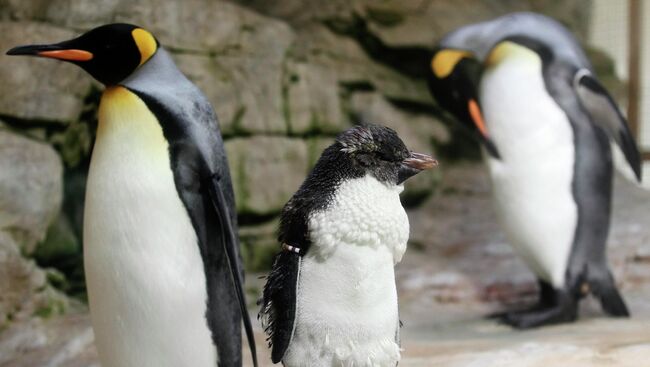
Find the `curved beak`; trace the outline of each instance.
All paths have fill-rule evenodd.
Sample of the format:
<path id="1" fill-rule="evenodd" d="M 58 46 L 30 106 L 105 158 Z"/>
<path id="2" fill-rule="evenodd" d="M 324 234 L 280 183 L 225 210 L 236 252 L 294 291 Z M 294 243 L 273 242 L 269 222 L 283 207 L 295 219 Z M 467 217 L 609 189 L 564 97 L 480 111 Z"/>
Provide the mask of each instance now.
<path id="1" fill-rule="evenodd" d="M 73 49 L 67 48 L 60 44 L 51 44 L 49 45 L 28 45 L 15 47 L 6 52 L 7 55 L 20 55 L 44 57 L 57 59 L 67 61 L 87 61 L 93 59 L 93 53 L 79 49 Z"/>
<path id="2" fill-rule="evenodd" d="M 499 152 L 494 143 L 491 139 L 489 135 L 479 106 L 475 99 L 470 99 L 468 102 L 468 108 L 469 114 L 472 120 L 480 133 L 480 137 L 485 146 L 487 151 L 493 158 L 497 159 L 501 159 Z"/>
<path id="3" fill-rule="evenodd" d="M 403 161 L 402 160 L 401 166 L 398 173 L 398 184 L 402 183 L 407 179 L 424 170 L 431 169 L 438 165 L 437 160 L 430 156 L 425 154 L 419 153 L 411 152 L 410 156 Z"/>

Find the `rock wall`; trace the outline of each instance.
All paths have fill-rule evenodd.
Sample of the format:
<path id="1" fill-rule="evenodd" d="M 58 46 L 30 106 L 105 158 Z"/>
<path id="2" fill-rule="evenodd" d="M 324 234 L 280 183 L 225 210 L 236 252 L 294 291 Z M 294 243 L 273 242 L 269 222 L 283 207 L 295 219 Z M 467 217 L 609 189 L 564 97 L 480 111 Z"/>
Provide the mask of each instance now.
<path id="1" fill-rule="evenodd" d="M 35 315 L 46 316 L 62 311 L 67 305 L 67 298 L 49 285 L 48 278 L 56 278 L 58 274 L 53 269 L 48 273 L 38 267 L 30 257 L 34 254 L 38 242 L 43 241 L 48 227 L 60 210 L 62 195 L 62 166 L 60 158 L 50 146 L 0 129 L 0 209 L 0 278 L 0 331 L 12 321 L 22 321 Z"/>
<path id="2" fill-rule="evenodd" d="M 517 10 L 535 10 L 557 17 L 580 35 L 585 35 L 591 1 L 513 0 L 398 1 L 338 0 L 327 1 L 301 0 L 268 1 L 260 0 L 223 1 L 199 0 L 168 1 L 88 0 L 0 0 L 0 51 L 20 44 L 53 42 L 70 38 L 97 25 L 113 22 L 135 23 L 151 30 L 172 53 L 180 68 L 205 92 L 217 111 L 231 164 L 247 264 L 253 270 L 265 269 L 276 246 L 274 235 L 278 212 L 335 134 L 359 121 L 375 121 L 395 128 L 413 150 L 453 155 L 472 144 L 461 144 L 455 129 L 442 123 L 443 117 L 429 95 L 424 81 L 431 44 L 441 35 L 454 27 Z M 0 298 L 0 322 L 12 318 L 16 307 L 36 313 L 44 307 L 31 305 L 31 294 L 44 294 L 44 305 L 65 304 L 49 283 L 74 294 L 83 294 L 80 247 L 84 184 L 95 130 L 95 115 L 102 87 L 73 65 L 41 59 L 6 57 L 0 56 L 0 237 L 0 273 L 12 273 L 0 279 L 0 295 L 7 289 L 16 288 L 16 296 Z M 415 205 L 432 192 L 443 168 L 434 174 L 421 175 L 407 185 L 405 203 Z M 45 272 L 34 265 L 33 257 L 43 266 L 54 266 L 65 273 Z"/>

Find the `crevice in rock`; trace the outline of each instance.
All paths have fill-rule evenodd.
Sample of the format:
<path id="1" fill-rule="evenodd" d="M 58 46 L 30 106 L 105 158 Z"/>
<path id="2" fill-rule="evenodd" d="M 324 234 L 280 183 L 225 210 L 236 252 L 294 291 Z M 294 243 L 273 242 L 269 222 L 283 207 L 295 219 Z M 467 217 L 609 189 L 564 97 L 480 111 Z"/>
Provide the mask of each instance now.
<path id="1" fill-rule="evenodd" d="M 360 81 L 340 82 L 339 84 L 347 91 L 351 93 L 356 92 L 371 92 L 376 90 L 375 86 L 369 81 L 358 80 Z"/>
<path id="2" fill-rule="evenodd" d="M 262 214 L 257 213 L 243 212 L 238 214 L 238 224 L 240 227 L 245 226 L 251 226 L 263 224 L 268 222 L 280 215 L 280 211 L 276 211 Z"/>
<path id="3" fill-rule="evenodd" d="M 231 132 L 227 133 L 222 133 L 222 136 L 225 142 L 232 139 L 245 138 L 249 138 L 254 136 L 271 137 L 282 137 L 300 139 L 305 139 L 323 137 L 327 138 L 336 137 L 339 132 L 330 131 L 321 129 L 316 127 L 306 131 L 302 132 L 256 132 L 242 131 L 235 133 Z"/>
<path id="4" fill-rule="evenodd" d="M 4 114 L 0 114 L 0 120 L 7 124 L 6 125 L 11 127 L 18 131 L 24 131 L 32 129 L 43 129 L 57 131 L 65 131 L 67 123 L 65 122 L 53 120 L 35 119 L 27 119 L 19 117 Z"/>
<path id="5" fill-rule="evenodd" d="M 340 19 L 327 19 L 323 21 L 324 25 L 335 33 L 355 39 L 368 55 L 375 61 L 385 65 L 395 70 L 400 73 L 413 78 L 425 78 L 428 74 L 427 66 L 431 56 L 431 51 L 426 48 L 413 46 L 411 47 L 392 47 L 387 45 L 376 35 L 371 32 L 368 27 L 367 21 L 358 14 L 354 13 L 349 21 Z"/>

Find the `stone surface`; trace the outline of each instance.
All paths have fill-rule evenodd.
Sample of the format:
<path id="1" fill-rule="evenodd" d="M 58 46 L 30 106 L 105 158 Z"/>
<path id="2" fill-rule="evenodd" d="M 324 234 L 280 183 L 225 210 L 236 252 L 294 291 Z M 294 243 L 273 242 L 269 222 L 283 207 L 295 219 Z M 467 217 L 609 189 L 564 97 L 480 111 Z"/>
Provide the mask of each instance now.
<path id="1" fill-rule="evenodd" d="M 51 60 L 3 55 L 5 51 L 15 46 L 29 44 L 58 42 L 72 37 L 74 32 L 58 27 L 42 23 L 24 21 L 18 22 L 0 21 L 0 48 L 2 52 L 0 66 L 0 79 L 2 83 L 0 87 L 0 92 L 3 96 L 0 100 L 0 115 L 9 116 L 20 119 L 66 123 L 79 118 L 83 105 L 83 99 L 90 90 L 91 80 L 81 69 L 67 63 Z"/>
<path id="2" fill-rule="evenodd" d="M 240 227 L 239 234 L 240 241 L 242 245 L 242 256 L 244 260 L 247 271 L 254 272 L 262 272 L 271 267 L 273 258 L 276 253 L 280 251 L 280 244 L 277 240 L 277 234 L 279 223 L 279 217 L 274 219 L 260 224 L 250 225 Z M 257 299 L 260 289 L 256 289 L 255 293 L 251 295 L 251 299 Z"/>
<path id="3" fill-rule="evenodd" d="M 314 166 L 322 154 L 325 149 L 334 143 L 335 137 L 314 137 L 307 139 L 308 151 L 308 160 L 310 168 Z"/>
<path id="4" fill-rule="evenodd" d="M 33 251 L 37 242 L 43 240 L 47 229 L 60 209 L 62 198 L 62 165 L 60 159 L 56 153 L 49 145 L 26 138 L 4 130 L 0 130 L 0 230 L 11 233 L 23 252 L 28 254 Z"/>
<path id="5" fill-rule="evenodd" d="M 4 334 L 3 329 L 15 322 L 22 322 L 37 317 L 50 317 L 62 313 L 66 308 L 68 303 L 67 298 L 56 291 L 47 283 L 45 272 L 37 267 L 33 260 L 26 259 L 22 256 L 18 245 L 8 233 L 0 230 L 0 335 Z M 0 351 L 3 345 L 0 341 Z"/>
<path id="6" fill-rule="evenodd" d="M 57 219 L 52 223 L 48 229 L 44 240 L 37 245 L 33 255 L 41 264 L 46 264 L 65 259 L 70 258 L 81 252 L 81 246 L 80 242 L 76 237 L 69 221 L 67 217 L 63 215 L 59 215 Z"/>
<path id="7" fill-rule="evenodd" d="M 37 367 L 100 367 L 93 343 L 94 339 L 89 317 L 86 313 L 74 313 L 52 320 L 44 320 L 38 319 L 14 325 L 0 334 L 0 365 L 7 367 L 20 367 L 24 366 Z"/>
<path id="8" fill-rule="evenodd" d="M 55 151 L 48 145 L 17 135 L 6 130 L 0 130 L 0 329 L 15 321 L 22 321 L 38 316 L 46 317 L 60 313 L 66 308 L 67 299 L 49 286 L 45 272 L 36 266 L 33 260 L 23 258 L 24 254 L 31 254 L 38 243 L 44 239 L 48 228 L 60 209 L 62 194 L 62 164 Z"/>
<path id="9" fill-rule="evenodd" d="M 434 1 L 424 2 L 415 0 L 411 1 L 392 0 L 379 2 L 368 0 L 358 1 L 360 10 L 368 21 L 370 30 L 389 46 L 394 47 L 415 46 L 428 48 L 445 33 L 465 24 L 488 20 L 507 13 L 518 11 L 535 11 L 554 17 L 569 26 L 581 36 L 586 35 L 588 24 L 588 14 L 584 9 L 589 7 L 589 0 L 565 1 L 541 0 L 517 1 L 487 1 L 475 0 L 453 1 Z"/>
<path id="10" fill-rule="evenodd" d="M 286 114 L 289 125 L 289 131 L 293 134 L 320 133 L 337 133 L 346 128 L 346 121 L 339 92 L 339 85 L 336 70 L 312 63 L 294 61 L 287 64 L 288 71 L 285 78 L 286 98 Z"/>
<path id="11" fill-rule="evenodd" d="M 147 0 L 135 2 L 127 0 L 111 0 L 98 3 L 91 0 L 62 0 L 55 3 L 49 3 L 46 12 L 46 20 L 55 24 L 76 29 L 89 29 L 103 23 L 118 22 L 125 22 L 139 25 L 151 31 L 165 45 L 175 50 L 196 53 L 239 53 L 282 52 L 282 48 L 273 47 L 287 38 L 290 31 L 288 26 L 279 21 L 267 18 L 245 8 L 221 1 L 199 0 L 172 1 L 156 0 Z"/>
<path id="12" fill-rule="evenodd" d="M 314 22 L 329 20 L 351 22 L 355 16 L 367 20 L 374 32 L 386 43 L 392 46 L 414 46 L 429 47 L 443 33 L 461 25 L 484 20 L 515 11 L 536 11 L 555 17 L 583 36 L 587 33 L 591 0 L 571 0 L 567 1 L 545 0 L 525 0 L 521 1 L 507 0 L 438 0 L 432 1 L 410 0 L 332 0 L 325 3 L 315 0 L 285 0 L 281 2 L 270 2 L 263 0 L 231 0 L 251 7 L 262 13 L 285 20 L 297 27 Z"/>
<path id="13" fill-rule="evenodd" d="M 206 95 L 211 102 L 218 115 L 223 134 L 227 136 L 257 133 L 266 133 L 283 134 L 287 132 L 287 128 L 283 106 L 283 100 L 281 82 L 283 75 L 282 59 L 270 60 L 266 61 L 264 56 L 254 57 L 233 56 L 213 57 L 181 54 L 176 56 L 179 66 L 186 74 Z"/>
<path id="14" fill-rule="evenodd" d="M 411 102 L 426 105 L 433 105 L 434 103 L 428 91 L 425 81 L 410 77 L 373 59 L 354 38 L 335 33 L 329 28 L 320 24 L 315 24 L 300 28 L 292 52 L 292 56 L 299 60 L 304 60 L 324 67 L 328 70 L 335 71 L 335 78 L 344 89 L 376 89 L 382 94 L 392 99 Z"/>
<path id="15" fill-rule="evenodd" d="M 251 214 L 260 215 L 277 214 L 303 181 L 308 171 L 308 154 L 307 145 L 304 140 L 281 137 L 254 136 L 250 138 L 242 138 L 232 139 L 226 142 L 226 148 L 230 163 L 238 210 L 239 214 Z"/>
<path id="16" fill-rule="evenodd" d="M 646 315 L 633 320 L 597 319 L 579 321 L 574 324 L 550 327 L 532 331 L 516 332 L 501 326 L 495 326 L 489 321 L 462 321 L 443 330 L 438 330 L 434 340 L 410 336 L 404 344 L 404 358 L 400 365 L 412 367 L 517 367 L 521 366 L 532 367 L 562 366 L 581 367 L 632 367 L 645 365 L 650 357 L 650 344 L 647 334 L 650 318 Z"/>

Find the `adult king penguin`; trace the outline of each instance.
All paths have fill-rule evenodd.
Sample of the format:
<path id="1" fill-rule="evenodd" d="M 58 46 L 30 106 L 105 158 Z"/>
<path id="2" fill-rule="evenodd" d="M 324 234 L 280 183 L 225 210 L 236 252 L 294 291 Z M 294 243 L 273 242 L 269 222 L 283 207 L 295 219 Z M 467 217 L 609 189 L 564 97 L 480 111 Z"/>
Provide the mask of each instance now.
<path id="1" fill-rule="evenodd" d="M 279 233 L 282 250 L 276 257 L 263 292 L 263 304 L 260 314 L 272 347 L 272 361 L 287 366 L 395 366 L 400 359 L 398 305 L 393 266 L 400 261 L 405 250 L 409 232 L 408 219 L 399 199 L 403 181 L 424 169 L 432 168 L 437 162 L 427 155 L 409 152 L 395 132 L 388 128 L 375 125 L 355 127 L 339 135 L 334 143 L 326 149 L 300 188 L 283 208 Z"/>
<path id="2" fill-rule="evenodd" d="M 84 258 L 91 317 L 100 360 L 103 367 L 184 366 L 241 366 L 241 324 L 242 314 L 255 365 L 254 342 L 241 285 L 243 274 L 241 269 L 233 194 L 227 161 L 215 114 L 206 98 L 176 67 L 170 56 L 149 31 L 130 24 L 111 24 L 96 28 L 74 39 L 49 45 L 32 45 L 13 48 L 6 54 L 38 56 L 68 61 L 82 68 L 107 87 L 101 98 L 97 135 L 88 175 L 84 220 Z"/>
<path id="3" fill-rule="evenodd" d="M 484 143 L 496 207 L 508 239 L 538 278 L 540 289 L 539 303 L 529 310 L 507 312 L 500 316 L 504 322 L 520 329 L 576 320 L 579 299 L 591 293 L 599 299 L 605 312 L 613 316 L 629 316 L 628 311 L 606 262 L 606 243 L 610 221 L 613 170 L 610 140 L 618 144 L 639 180 L 640 160 L 638 151 L 624 118 L 613 100 L 594 75 L 586 55 L 569 31 L 552 19 L 532 13 L 515 13 L 489 21 L 460 28 L 446 35 L 440 42 L 431 61 L 430 88 L 439 103 L 464 123 L 471 125 Z"/>

